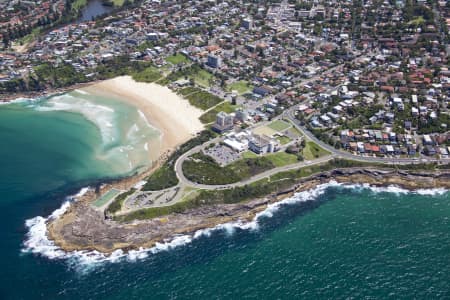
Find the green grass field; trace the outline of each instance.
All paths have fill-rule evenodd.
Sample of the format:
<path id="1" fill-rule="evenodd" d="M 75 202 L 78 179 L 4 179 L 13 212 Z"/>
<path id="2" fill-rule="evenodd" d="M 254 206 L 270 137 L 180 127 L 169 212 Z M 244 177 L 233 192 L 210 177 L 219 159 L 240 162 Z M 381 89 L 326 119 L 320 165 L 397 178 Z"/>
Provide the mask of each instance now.
<path id="1" fill-rule="evenodd" d="M 135 81 L 140 82 L 144 82 L 149 83 L 154 82 L 162 78 L 162 76 L 158 69 L 152 66 L 147 68 L 140 72 L 136 72 L 132 74 L 132 77 Z"/>
<path id="2" fill-rule="evenodd" d="M 190 76 L 189 77 L 193 79 L 195 82 L 197 84 L 204 87 L 209 87 L 211 86 L 211 82 L 214 78 L 214 75 L 210 73 L 205 70 L 202 69 L 197 72 L 193 74 Z"/>
<path id="3" fill-rule="evenodd" d="M 242 157 L 245 158 L 256 158 L 260 156 L 255 153 L 251 151 L 246 151 L 242 153 Z"/>
<path id="4" fill-rule="evenodd" d="M 286 136 L 280 136 L 278 137 L 277 138 L 278 142 L 282 145 L 284 145 L 290 142 L 292 140 L 288 137 Z"/>
<path id="5" fill-rule="evenodd" d="M 277 131 L 273 130 L 274 129 L 267 127 L 269 126 L 259 126 L 253 130 L 253 133 L 260 135 L 265 135 L 269 137 L 271 137 L 276 134 L 277 134 Z"/>
<path id="6" fill-rule="evenodd" d="M 116 196 L 121 193 L 121 191 L 116 189 L 111 189 L 103 195 L 97 199 L 91 204 L 96 207 L 101 207 Z"/>
<path id="7" fill-rule="evenodd" d="M 277 120 L 273 122 L 266 126 L 278 132 L 281 132 L 291 127 L 292 125 L 284 121 L 280 120 Z"/>
<path id="8" fill-rule="evenodd" d="M 187 87 L 177 91 L 177 93 L 181 94 L 182 96 L 186 96 L 192 94 L 200 92 L 201 90 L 195 87 Z"/>
<path id="9" fill-rule="evenodd" d="M 292 126 L 289 130 L 288 128 L 288 131 L 292 136 L 299 137 L 303 135 L 297 128 L 293 126 L 293 128 Z"/>
<path id="10" fill-rule="evenodd" d="M 249 92 L 252 91 L 253 87 L 254 86 L 250 85 L 247 81 L 237 81 L 227 86 L 226 89 L 227 91 L 231 92 L 234 90 L 236 91 L 241 95 Z"/>
<path id="11" fill-rule="evenodd" d="M 216 115 L 221 111 L 228 113 L 234 112 L 238 106 L 234 105 L 227 101 L 225 101 L 212 109 L 203 114 L 200 118 L 200 121 L 204 124 L 206 124 L 214 122 L 216 118 Z"/>
<path id="12" fill-rule="evenodd" d="M 177 54 L 167 57 L 166 60 L 168 62 L 175 65 L 180 64 L 184 64 L 190 61 L 189 60 L 186 56 L 185 56 L 182 54 L 177 53 Z"/>
<path id="13" fill-rule="evenodd" d="M 206 110 L 224 101 L 224 100 L 214 95 L 200 89 L 196 88 L 189 87 L 185 89 L 184 89 L 179 92 L 182 95 L 188 95 L 184 97 L 189 100 L 190 104 L 203 110 Z M 185 90 L 188 89 L 190 90 Z"/>
<path id="14" fill-rule="evenodd" d="M 193 159 L 184 161 L 182 168 L 183 168 L 183 172 L 188 179 L 194 182 L 205 184 L 225 184 L 237 182 L 250 177 L 254 175 L 271 169 L 275 167 L 275 164 L 269 159 L 265 157 L 247 158 L 238 160 L 226 166 L 222 167 L 211 157 L 200 153 L 196 153 L 192 155 Z"/>
<path id="15" fill-rule="evenodd" d="M 270 180 L 266 178 L 242 187 L 238 187 L 230 189 L 216 190 L 206 191 L 208 190 L 200 190 L 196 196 L 176 203 L 170 206 L 147 208 L 132 212 L 126 215 L 114 218 L 118 221 L 131 221 L 137 219 L 149 219 L 167 215 L 171 213 L 181 213 L 189 209 L 207 205 L 222 203 L 236 203 L 265 196 L 273 192 L 282 190 L 291 187 L 298 182 L 299 179 L 321 172 L 332 170 L 338 168 L 346 168 L 360 166 L 377 166 L 378 164 L 362 162 L 342 160 L 333 160 L 326 163 L 296 169 L 278 173 L 270 177 Z M 413 167 L 417 168 L 417 164 Z"/>
<path id="16" fill-rule="evenodd" d="M 117 196 L 115 198 L 109 205 L 106 210 L 107 213 L 109 213 L 113 214 L 121 210 L 124 202 L 126 199 L 136 191 L 136 189 L 132 188 L 131 189 L 125 192 L 121 193 Z"/>
<path id="17" fill-rule="evenodd" d="M 296 163 L 298 162 L 297 157 L 297 156 L 293 154 L 289 154 L 285 152 L 276 152 L 278 153 L 273 153 L 265 155 L 265 157 L 271 161 L 276 167 L 279 167 Z"/>
<path id="18" fill-rule="evenodd" d="M 212 82 L 215 78 L 215 76 L 207 71 L 203 69 L 198 65 L 194 64 L 194 65 L 178 70 L 174 71 L 167 75 L 167 77 L 159 84 L 165 85 L 183 78 L 192 80 L 198 85 L 204 87 L 210 87 Z M 174 61 L 178 61 L 182 58 L 174 56 L 172 59 Z"/>
<path id="19" fill-rule="evenodd" d="M 254 158 L 263 157 L 267 159 L 272 162 L 274 166 L 279 167 L 291 164 L 298 162 L 297 157 L 297 156 L 293 154 L 289 154 L 285 152 L 280 152 L 272 153 L 260 156 L 251 151 L 246 151 L 242 153 L 242 157 L 245 159 L 246 158 Z"/>
<path id="20" fill-rule="evenodd" d="M 310 160 L 321 157 L 322 156 L 329 155 L 330 153 L 315 143 L 311 141 L 308 141 L 302 151 L 302 156 L 303 156 L 305 160 Z"/>

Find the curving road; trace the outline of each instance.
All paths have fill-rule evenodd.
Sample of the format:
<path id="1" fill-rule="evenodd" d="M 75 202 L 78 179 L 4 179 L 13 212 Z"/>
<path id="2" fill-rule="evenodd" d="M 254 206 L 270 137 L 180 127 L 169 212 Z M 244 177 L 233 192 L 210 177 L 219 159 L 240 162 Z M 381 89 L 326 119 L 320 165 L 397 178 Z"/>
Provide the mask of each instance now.
<path id="1" fill-rule="evenodd" d="M 188 186 L 205 189 L 224 189 L 246 185 L 271 176 L 277 173 L 303 167 L 308 165 L 312 165 L 326 162 L 334 158 L 340 158 L 358 161 L 391 164 L 412 164 L 432 162 L 445 163 L 450 163 L 450 159 L 442 159 L 428 158 L 424 159 L 414 158 L 376 157 L 357 155 L 343 150 L 339 150 L 324 142 L 315 137 L 313 133 L 308 130 L 303 126 L 301 126 L 295 116 L 295 107 L 292 107 L 272 120 L 287 118 L 306 137 L 331 153 L 331 155 L 326 156 L 313 160 L 296 163 L 282 167 L 278 167 L 251 177 L 243 181 L 231 184 L 217 185 L 213 185 L 199 184 L 191 181 L 185 177 L 182 168 L 183 162 L 190 156 L 212 143 L 219 142 L 223 137 L 218 137 L 194 148 L 186 152 L 177 159 L 174 167 L 181 186 Z M 331 68 L 328 70 L 311 78 L 300 81 L 295 86 L 303 85 L 314 81 L 319 77 L 335 71 L 342 68 L 343 64 Z M 264 125 L 264 123 L 260 123 L 248 128 L 251 128 Z M 357 59 L 363 55 L 359 55 L 353 60 Z M 367 56 L 373 56 L 376 54 L 372 53 Z"/>
<path id="2" fill-rule="evenodd" d="M 357 155 L 344 150 L 339 150 L 324 142 L 318 139 L 315 135 L 299 124 L 299 121 L 295 117 L 293 108 L 285 112 L 285 116 L 293 123 L 295 127 L 299 130 L 309 139 L 313 141 L 337 157 L 353 160 L 369 162 L 385 163 L 392 164 L 412 164 L 426 162 L 441 162 L 446 163 L 450 162 L 450 159 L 444 159 L 428 158 L 424 159 L 414 158 L 407 158 L 385 157 L 376 157 Z"/>
<path id="3" fill-rule="evenodd" d="M 223 137 L 218 137 L 203 144 L 195 147 L 181 155 L 177 160 L 174 167 L 181 186 L 187 186 L 204 189 L 225 189 L 247 185 L 280 172 L 296 169 L 310 165 L 313 165 L 323 163 L 335 158 L 340 158 L 365 162 L 371 162 L 389 164 L 410 164 L 426 162 L 450 162 L 450 159 L 438 159 L 430 158 L 425 160 L 421 160 L 416 158 L 403 158 L 381 157 L 373 157 L 356 155 L 346 151 L 336 149 L 316 138 L 312 133 L 302 126 L 300 126 L 291 109 L 284 114 L 294 125 L 298 129 L 309 139 L 313 141 L 331 153 L 332 154 L 323 157 L 308 161 L 305 161 L 272 169 L 253 176 L 245 180 L 238 182 L 229 184 L 215 185 L 200 184 L 191 181 L 184 175 L 182 167 L 184 161 L 189 158 L 192 154 L 198 152 L 212 143 L 218 143 Z"/>

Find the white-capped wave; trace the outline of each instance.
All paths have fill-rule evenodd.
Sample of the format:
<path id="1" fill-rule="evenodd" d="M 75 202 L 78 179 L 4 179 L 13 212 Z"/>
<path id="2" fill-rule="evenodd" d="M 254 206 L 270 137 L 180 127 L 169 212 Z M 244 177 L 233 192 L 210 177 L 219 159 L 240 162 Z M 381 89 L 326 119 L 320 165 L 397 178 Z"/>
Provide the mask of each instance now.
<path id="1" fill-rule="evenodd" d="M 20 97 L 22 98 L 18 98 L 10 100 L 4 101 L 0 101 L 0 105 L 6 105 L 16 103 L 27 103 L 33 101 L 33 99 L 28 98 L 24 98 Z"/>
<path id="2" fill-rule="evenodd" d="M 116 132 L 113 125 L 115 122 L 115 111 L 113 108 L 95 103 L 82 97 L 75 97 L 70 94 L 62 94 L 64 95 L 54 96 L 39 103 L 39 105 L 33 105 L 33 109 L 40 111 L 62 111 L 75 112 L 80 114 L 96 125 L 99 129 L 104 143 L 109 143 L 115 141 L 117 133 Z"/>
<path id="3" fill-rule="evenodd" d="M 78 89 L 75 90 L 75 91 L 80 94 L 85 95 L 90 95 L 90 93 L 84 90 Z"/>
<path id="4" fill-rule="evenodd" d="M 64 257 L 66 253 L 54 244 L 55 243 L 47 238 L 47 225 L 48 221 L 53 220 L 61 216 L 69 209 L 71 201 L 76 198 L 84 195 L 89 189 L 88 187 L 84 187 L 75 195 L 67 197 L 66 201 L 61 206 L 61 207 L 52 212 L 52 214 L 46 218 L 39 216 L 26 220 L 25 225 L 29 230 L 23 244 L 24 246 L 21 252 L 29 252 L 39 254 L 52 259 Z"/>
<path id="5" fill-rule="evenodd" d="M 23 252 L 28 252 L 37 253 L 50 259 L 67 259 L 69 263 L 83 270 L 105 262 L 116 262 L 126 260 L 131 261 L 135 261 L 146 258 L 151 254 L 156 254 L 163 251 L 167 251 L 190 243 L 193 241 L 202 237 L 209 237 L 216 231 L 223 231 L 228 235 L 232 235 L 237 229 L 244 230 L 258 230 L 261 219 L 266 218 L 271 218 L 281 207 L 307 201 L 314 201 L 321 195 L 325 193 L 326 189 L 332 187 L 336 187 L 360 190 L 368 189 L 376 193 L 387 192 L 385 193 L 403 194 L 408 192 L 424 195 L 442 195 L 449 191 L 444 189 L 422 189 L 413 191 L 409 191 L 395 186 L 381 187 L 376 187 L 365 184 L 342 184 L 335 181 L 331 181 L 328 183 L 322 184 L 310 190 L 295 193 L 293 196 L 269 205 L 262 211 L 256 214 L 252 221 L 248 222 L 240 221 L 220 224 L 212 228 L 201 229 L 190 235 L 180 235 L 160 243 L 156 243 L 152 248 L 142 248 L 125 252 L 119 249 L 108 255 L 97 251 L 81 251 L 65 252 L 55 245 L 47 236 L 47 230 L 46 225 L 49 221 L 62 215 L 70 207 L 70 202 L 66 202 L 58 209 L 53 212 L 47 219 L 39 216 L 26 221 L 26 225 L 29 229 L 24 245 Z M 78 195 L 82 192 L 85 193 L 88 189 L 83 189 Z"/>
<path id="6" fill-rule="evenodd" d="M 449 191 L 443 188 L 436 188 L 434 189 L 419 189 L 415 191 L 417 194 L 422 195 L 443 195 Z"/>
<path id="7" fill-rule="evenodd" d="M 429 196 L 442 195 L 448 192 L 449 190 L 442 188 L 419 189 L 413 190 L 409 190 L 396 185 L 382 186 L 375 186 L 368 184 L 339 184 L 337 185 L 343 188 L 357 190 L 369 190 L 374 193 L 391 193 L 397 195 L 414 194 L 425 195 Z"/>
<path id="8" fill-rule="evenodd" d="M 138 114 L 139 114 L 141 118 L 148 127 L 153 128 L 154 128 L 149 122 L 147 118 L 144 113 L 140 110 L 138 110 Z"/>

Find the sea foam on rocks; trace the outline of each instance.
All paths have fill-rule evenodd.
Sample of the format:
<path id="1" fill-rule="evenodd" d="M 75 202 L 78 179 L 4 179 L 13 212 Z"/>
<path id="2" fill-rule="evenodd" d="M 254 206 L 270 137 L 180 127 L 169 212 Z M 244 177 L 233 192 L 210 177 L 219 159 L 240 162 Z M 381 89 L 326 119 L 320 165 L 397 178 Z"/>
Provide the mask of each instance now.
<path id="1" fill-rule="evenodd" d="M 344 184 L 331 181 L 329 183 L 321 184 L 310 190 L 299 192 L 290 197 L 275 203 L 270 204 L 262 211 L 256 214 L 253 220 L 249 222 L 240 221 L 222 224 L 220 224 L 212 228 L 201 229 L 190 235 L 179 235 L 156 244 L 150 248 L 142 248 L 125 252 L 120 249 L 115 251 L 110 254 L 106 254 L 96 251 L 78 251 L 66 252 L 54 244 L 47 236 L 47 223 L 65 213 L 71 204 L 70 200 L 82 195 L 89 189 L 83 188 L 79 193 L 62 204 L 63 205 L 46 218 L 39 216 L 28 220 L 24 223 L 28 229 L 27 237 L 23 244 L 22 252 L 39 254 L 50 259 L 66 259 L 69 263 L 83 270 L 105 262 L 134 261 L 147 258 L 151 254 L 156 254 L 164 251 L 168 251 L 190 243 L 197 239 L 204 237 L 210 237 L 215 231 L 224 231 L 227 235 L 231 235 L 237 230 L 258 230 L 261 218 L 271 218 L 281 207 L 298 203 L 303 202 L 316 200 L 320 195 L 324 194 L 327 188 L 334 187 L 357 190 L 361 191 L 367 189 L 375 193 L 380 193 L 384 192 L 398 195 L 408 193 L 414 193 L 422 195 L 442 195 L 449 191 L 445 189 L 422 189 L 411 191 L 396 186 L 376 187 L 365 184 Z"/>

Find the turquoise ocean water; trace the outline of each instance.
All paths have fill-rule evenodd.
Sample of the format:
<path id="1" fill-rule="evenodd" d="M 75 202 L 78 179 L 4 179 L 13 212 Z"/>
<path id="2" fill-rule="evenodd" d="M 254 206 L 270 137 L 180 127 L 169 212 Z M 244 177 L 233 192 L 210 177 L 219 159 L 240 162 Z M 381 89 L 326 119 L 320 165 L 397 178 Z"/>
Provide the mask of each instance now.
<path id="1" fill-rule="evenodd" d="M 406 298 L 450 298 L 450 193 L 446 191 L 410 193 L 397 189 L 372 189 L 360 186 L 346 187 L 332 185 L 298 195 L 283 205 L 272 207 L 262 214 L 249 230 L 227 225 L 218 230 L 205 232 L 188 243 L 138 259 L 131 257 L 93 265 L 80 263 L 73 259 L 54 259 L 22 251 L 29 232 L 25 222 L 39 216 L 47 216 L 60 207 L 67 197 L 105 177 L 117 177 L 134 171 L 145 163 L 146 141 L 157 136 L 135 109 L 120 102 L 75 92 L 55 98 L 0 106 L 0 160 L 1 264 L 0 299 L 239 299 L 243 298 L 282 299 Z"/>

